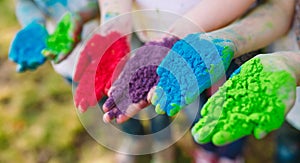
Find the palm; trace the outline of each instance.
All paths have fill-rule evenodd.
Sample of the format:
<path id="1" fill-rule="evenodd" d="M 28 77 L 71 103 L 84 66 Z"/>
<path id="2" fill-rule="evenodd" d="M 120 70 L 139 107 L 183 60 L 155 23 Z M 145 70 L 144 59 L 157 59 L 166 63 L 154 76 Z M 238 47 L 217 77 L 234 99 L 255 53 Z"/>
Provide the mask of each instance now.
<path id="1" fill-rule="evenodd" d="M 17 71 L 21 72 L 30 69 L 32 70 L 36 68 L 44 63 L 46 59 L 42 54 L 41 51 L 45 48 L 46 44 L 46 40 L 48 36 L 48 34 L 45 28 L 41 25 L 35 22 L 33 22 L 26 27 L 18 32 L 12 42 L 9 54 L 9 58 L 13 61 L 17 63 L 18 65 Z"/>
<path id="2" fill-rule="evenodd" d="M 229 143 L 242 137 L 253 133 L 256 138 L 261 138 L 266 134 L 280 127 L 284 121 L 284 118 L 287 110 L 291 108 L 295 98 L 296 81 L 292 75 L 284 68 L 284 64 L 277 56 L 267 55 L 261 55 L 243 64 L 239 70 L 222 86 L 216 94 L 211 97 L 205 105 L 201 112 L 203 118 L 192 128 L 192 133 L 196 141 L 200 143 L 205 143 L 211 141 L 217 145 L 221 145 Z M 281 68 L 274 68 L 274 63 L 276 63 L 276 66 Z"/>

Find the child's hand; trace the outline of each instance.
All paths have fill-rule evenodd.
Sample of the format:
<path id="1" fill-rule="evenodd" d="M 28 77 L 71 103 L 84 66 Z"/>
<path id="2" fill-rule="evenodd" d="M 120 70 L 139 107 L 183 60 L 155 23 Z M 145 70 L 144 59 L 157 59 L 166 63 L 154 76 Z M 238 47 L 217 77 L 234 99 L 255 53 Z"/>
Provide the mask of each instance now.
<path id="1" fill-rule="evenodd" d="M 158 42 L 150 42 L 144 45 L 144 46 L 137 50 L 135 56 L 130 59 L 127 63 L 121 75 L 117 81 L 113 85 L 110 91 L 108 100 L 105 103 L 103 109 L 106 112 L 103 118 L 105 122 L 109 122 L 116 118 L 117 123 L 121 123 L 125 121 L 150 104 L 147 99 L 147 96 L 151 88 L 157 84 L 158 78 L 156 72 L 157 66 L 162 60 L 166 55 L 175 42 L 179 40 L 174 37 L 170 38 L 166 38 L 162 41 Z"/>
<path id="2" fill-rule="evenodd" d="M 80 41 L 80 36 L 82 28 L 82 21 L 80 17 L 76 14 L 68 12 L 67 12 L 58 23 L 56 28 L 53 34 L 50 35 L 47 40 L 47 46 L 42 52 L 45 56 L 54 61 L 54 63 L 58 63 L 65 59 L 72 51 L 77 43 Z"/>
<path id="3" fill-rule="evenodd" d="M 237 69 L 228 81 L 210 98 L 201 111 L 202 118 L 199 121 L 191 130 L 195 140 L 199 143 L 206 143 L 211 141 L 217 145 L 223 145 L 234 141 L 244 136 L 252 134 L 258 139 L 261 138 L 271 131 L 279 128 L 284 121 L 285 114 L 293 105 L 295 99 L 296 81 L 293 74 L 287 67 L 280 55 L 260 55 L 250 60 Z"/>
<path id="4" fill-rule="evenodd" d="M 48 33 L 44 26 L 34 21 L 18 32 L 15 37 L 11 44 L 10 50 L 9 53 L 9 59 L 13 61 L 18 64 L 17 70 L 18 72 L 22 72 L 29 69 L 29 70 L 33 70 L 44 63 L 46 59 L 42 54 L 42 50 L 46 47 L 46 40 L 48 36 Z"/>
<path id="5" fill-rule="evenodd" d="M 118 32 L 112 32 L 106 36 L 102 36 L 98 34 L 93 35 L 91 39 L 87 43 L 85 47 L 81 53 L 77 65 L 74 76 L 74 81 L 79 83 L 76 89 L 75 98 L 75 103 L 76 107 L 80 109 L 83 113 L 88 107 L 96 105 L 99 100 L 105 95 L 107 95 L 107 90 L 111 87 L 113 75 L 117 75 L 119 73 L 114 69 L 121 67 L 125 61 L 130 50 L 130 47 L 127 41 L 127 37 L 123 37 Z"/>
<path id="6" fill-rule="evenodd" d="M 193 102 L 201 92 L 219 80 L 225 73 L 230 63 L 234 53 L 233 49 L 234 45 L 231 41 L 217 38 L 211 38 L 198 33 L 199 34 L 191 34 L 176 43 L 166 57 L 162 61 L 157 70 L 159 81 L 151 100 L 152 104 L 156 105 L 156 113 L 166 113 L 171 116 L 175 115 L 177 113 L 185 106 Z"/>

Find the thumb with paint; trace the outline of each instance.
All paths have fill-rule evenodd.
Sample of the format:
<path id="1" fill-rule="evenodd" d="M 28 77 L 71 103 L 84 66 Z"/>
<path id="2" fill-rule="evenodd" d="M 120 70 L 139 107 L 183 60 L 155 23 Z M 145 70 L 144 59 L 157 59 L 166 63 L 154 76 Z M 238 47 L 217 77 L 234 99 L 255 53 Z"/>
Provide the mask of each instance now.
<path id="1" fill-rule="evenodd" d="M 260 55 L 250 60 L 241 66 L 227 82 L 210 98 L 201 111 L 202 119 L 200 119 L 192 129 L 192 133 L 195 141 L 202 144 L 208 142 L 212 142 L 216 145 L 224 145 L 234 141 L 242 137 L 253 134 L 255 138 L 260 139 L 267 135 L 268 133 L 281 127 L 284 121 L 285 116 L 292 107 L 295 100 L 296 85 L 300 80 L 300 52 L 279 52 L 276 53 Z"/>

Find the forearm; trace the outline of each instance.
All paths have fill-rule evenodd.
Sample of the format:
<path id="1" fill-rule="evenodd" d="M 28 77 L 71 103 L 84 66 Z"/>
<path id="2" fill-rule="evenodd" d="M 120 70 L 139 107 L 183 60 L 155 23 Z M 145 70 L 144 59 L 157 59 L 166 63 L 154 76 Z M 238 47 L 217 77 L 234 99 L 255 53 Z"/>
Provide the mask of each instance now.
<path id="1" fill-rule="evenodd" d="M 188 34 L 192 33 L 201 32 L 209 32 L 223 27 L 236 19 L 246 12 L 255 1 L 256 0 L 242 0 L 244 1 L 238 0 L 202 0 L 194 7 L 181 18 L 174 23 L 170 28 L 170 32 L 175 34 L 182 38 Z M 188 27 L 183 24 L 189 24 Z"/>
<path id="2" fill-rule="evenodd" d="M 284 61 L 288 67 L 288 69 L 294 76 L 297 82 L 297 86 L 300 86 L 300 53 L 299 51 L 296 51 L 292 52 L 281 52 L 286 54 L 281 56 L 285 57 L 284 58 Z M 279 51 L 278 53 L 280 53 Z"/>
<path id="3" fill-rule="evenodd" d="M 90 2 L 85 6 L 78 11 L 77 10 L 78 16 L 79 14 L 81 18 L 83 23 L 84 23 L 98 16 L 99 14 L 99 7 L 97 2 L 91 1 L 93 2 Z"/>
<path id="4" fill-rule="evenodd" d="M 246 12 L 255 1 L 256 0 L 242 0 L 244 1 L 238 0 L 202 0 L 199 4 L 184 16 L 196 23 L 203 31 L 203 32 L 207 32 L 215 30 L 220 28 L 223 27 L 239 17 Z"/>
<path id="5" fill-rule="evenodd" d="M 227 27 L 208 34 L 209 35 L 215 37 L 219 37 L 233 41 L 236 46 L 234 57 L 237 57 L 248 52 L 256 50 L 262 48 L 266 46 L 287 32 L 290 26 L 292 18 L 294 5 L 294 0 L 270 0 L 266 3 L 258 7 L 243 19 L 242 20 Z"/>
<path id="6" fill-rule="evenodd" d="M 45 16 L 39 8 L 35 5 L 33 1 L 29 0 L 18 0 L 16 3 L 16 15 L 20 24 L 24 27 L 31 23 L 31 22 L 36 21 L 42 24 L 45 24 Z"/>
<path id="7" fill-rule="evenodd" d="M 120 15 L 131 12 L 132 8 L 132 0 L 99 0 L 101 16 L 101 25 L 109 21 L 104 27 L 104 33 L 108 33 L 110 31 L 116 30 L 122 33 L 123 34 L 127 34 L 131 33 L 132 29 L 132 20 L 130 14 L 125 15 L 120 18 L 117 17 L 120 16 Z M 115 18 L 113 22 L 108 20 Z"/>

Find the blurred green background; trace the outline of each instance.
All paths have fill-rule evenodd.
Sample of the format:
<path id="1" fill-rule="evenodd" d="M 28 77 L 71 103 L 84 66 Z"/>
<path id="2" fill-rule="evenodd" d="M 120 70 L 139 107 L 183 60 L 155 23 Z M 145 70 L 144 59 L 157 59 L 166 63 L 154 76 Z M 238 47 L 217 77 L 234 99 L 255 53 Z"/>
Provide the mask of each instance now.
<path id="1" fill-rule="evenodd" d="M 28 72 L 19 74 L 15 72 L 15 64 L 7 59 L 7 55 L 10 42 L 17 31 L 21 28 L 16 19 L 14 12 L 14 3 L 10 0 L 0 0 L 0 162 L 74 162 L 114 162 L 114 153 L 98 144 L 88 135 L 80 123 L 73 105 L 71 87 L 63 80 L 61 76 L 55 73 L 49 62 L 39 68 L 33 72 Z M 274 149 L 273 137 L 272 134 L 260 142 L 249 137 L 245 151 L 246 162 L 271 162 Z M 176 144 L 178 156 L 177 162 L 188 161 L 192 160 L 187 155 L 192 149 L 192 145 L 190 135 L 188 134 Z"/>
<path id="2" fill-rule="evenodd" d="M 14 1 L 10 0 L 0 0 L 0 95 L 0 162 L 92 162 L 102 160 L 99 162 L 112 162 L 112 153 L 96 143 L 85 131 L 79 121 L 76 114 L 72 99 L 71 87 L 63 80 L 61 76 L 55 73 L 49 62 L 33 72 L 28 72 L 20 74 L 15 72 L 15 64 L 7 59 L 9 45 L 16 32 L 21 28 L 16 19 L 14 12 Z"/>

